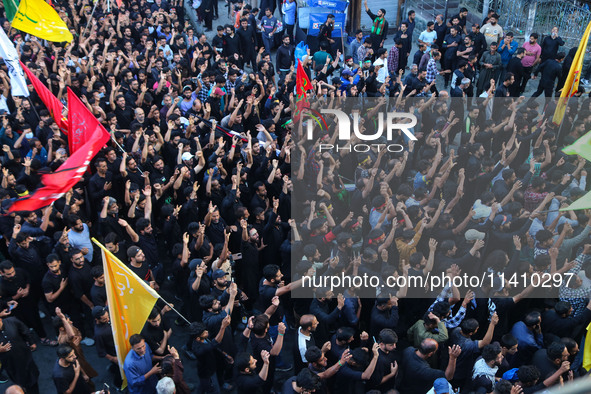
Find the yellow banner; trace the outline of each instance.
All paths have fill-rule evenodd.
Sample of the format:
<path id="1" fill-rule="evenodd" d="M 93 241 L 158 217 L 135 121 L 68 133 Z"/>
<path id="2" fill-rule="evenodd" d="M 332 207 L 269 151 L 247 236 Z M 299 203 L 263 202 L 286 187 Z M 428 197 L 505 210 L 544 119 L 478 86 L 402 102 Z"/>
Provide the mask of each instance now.
<path id="1" fill-rule="evenodd" d="M 160 297 L 157 292 L 148 285 L 101 244 L 93 238 L 92 241 L 101 248 L 109 313 L 121 375 L 124 380 L 123 388 L 127 385 L 123 370 L 124 361 L 131 348 L 129 338 L 133 335 L 141 332 L 150 313 L 154 307 L 156 302 Z"/>
<path id="2" fill-rule="evenodd" d="M 39 38 L 54 42 L 71 42 L 73 37 L 66 24 L 54 9 L 43 0 L 21 0 L 18 8 L 12 23 L 12 27 L 35 36 Z"/>
<path id="3" fill-rule="evenodd" d="M 584 57 L 588 42 L 589 36 L 591 32 L 591 23 L 590 21 L 581 40 L 564 85 L 552 120 L 555 125 L 561 125 L 565 113 L 567 102 L 571 95 L 577 92 L 581 77 Z"/>

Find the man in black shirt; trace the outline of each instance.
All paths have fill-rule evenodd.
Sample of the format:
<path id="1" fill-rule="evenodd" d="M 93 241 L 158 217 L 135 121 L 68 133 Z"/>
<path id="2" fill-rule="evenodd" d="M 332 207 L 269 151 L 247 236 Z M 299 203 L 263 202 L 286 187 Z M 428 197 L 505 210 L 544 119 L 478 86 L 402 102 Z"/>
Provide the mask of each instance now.
<path id="1" fill-rule="evenodd" d="M 169 328 L 167 323 L 163 320 L 161 311 L 158 307 L 154 307 L 147 320 L 141 332 L 142 337 L 144 337 L 146 343 L 151 349 L 153 354 L 160 355 L 168 355 L 168 350 L 167 346 L 169 338 L 172 334 L 172 328 Z"/>
<path id="2" fill-rule="evenodd" d="M 117 234 L 113 232 L 109 232 L 104 239 L 104 246 L 114 255 L 122 262 L 127 261 L 127 252 L 128 246 L 127 242 L 118 238 Z"/>
<path id="3" fill-rule="evenodd" d="M 319 392 L 322 388 L 322 384 L 320 378 L 309 369 L 304 369 L 296 376 L 287 379 L 283 385 L 282 392 L 284 394 L 293 394 L 307 392 Z"/>
<path id="4" fill-rule="evenodd" d="M 79 328 L 83 337 L 83 343 L 89 346 L 93 345 L 94 341 L 87 336 L 86 323 L 90 323 L 91 310 L 95 307 L 91 300 L 90 291 L 94 282 L 91 272 L 91 268 L 89 264 L 85 259 L 80 249 L 73 248 L 70 253 L 70 257 L 72 266 L 69 273 L 68 282 L 71 288 L 73 297 L 79 302 L 74 306 L 71 317 L 75 326 Z M 82 319 L 81 313 L 86 318 Z"/>
<path id="5" fill-rule="evenodd" d="M 349 394 L 353 394 L 366 391 L 365 382 L 369 381 L 373 374 L 376 366 L 379 355 L 379 344 L 373 343 L 371 360 L 368 362 L 368 353 L 365 349 L 359 348 L 354 349 L 351 353 L 351 357 L 343 367 L 341 367 L 335 376 L 335 392 Z"/>
<path id="6" fill-rule="evenodd" d="M 85 375 L 80 366 L 80 363 L 77 361 L 75 351 L 69 345 L 64 345 L 59 347 L 57 351 L 58 359 L 54 366 L 52 376 L 58 394 L 62 394 L 66 393 L 71 394 L 86 394 L 91 391 L 87 384 L 89 377 Z"/>
<path id="7" fill-rule="evenodd" d="M 253 27 L 248 25 L 248 21 L 245 17 L 240 20 L 240 27 L 236 33 L 240 41 L 240 45 L 242 49 L 241 54 L 242 65 L 250 65 L 253 70 L 255 68 L 256 56 L 256 52 L 258 49 L 256 38 L 256 34 Z"/>
<path id="8" fill-rule="evenodd" d="M 238 394 L 250 394 L 259 392 L 262 387 L 266 382 L 269 369 L 269 363 L 270 355 L 268 351 L 262 350 L 260 354 L 263 364 L 258 374 L 254 374 L 257 367 L 257 360 L 251 355 L 247 353 L 241 353 L 236 357 L 235 364 L 237 375 L 235 378 Z"/>
<path id="9" fill-rule="evenodd" d="M 102 266 L 96 266 L 91 268 L 91 272 L 94 282 L 90 292 L 91 298 L 92 303 L 96 306 L 107 306 L 107 299 L 105 285 L 104 271 Z"/>
<path id="10" fill-rule="evenodd" d="M 294 60 L 294 53 L 295 47 L 291 44 L 291 40 L 290 36 L 283 36 L 283 44 L 277 49 L 276 60 L 276 65 L 281 80 L 290 72 L 290 68 L 293 66 Z"/>
<path id="11" fill-rule="evenodd" d="M 563 362 L 568 362 L 569 353 L 565 345 L 561 342 L 552 342 L 547 349 L 539 349 L 534 355 L 532 359 L 532 364 L 539 369 L 541 381 L 544 381 L 556 373 L 561 367 Z"/>
<path id="12" fill-rule="evenodd" d="M 242 254 L 242 259 L 236 268 L 237 281 L 240 287 L 248 297 L 250 300 L 254 300 L 258 296 L 259 268 L 259 242 L 260 238 L 257 230 L 252 227 L 248 228 L 248 222 L 243 218 L 240 222 L 242 230 L 241 246 L 240 250 Z"/>
<path id="13" fill-rule="evenodd" d="M 146 261 L 150 268 L 154 269 L 159 263 L 159 259 L 157 241 L 155 236 L 153 232 L 153 228 L 150 219 L 142 218 L 137 221 L 136 225 L 136 229 L 139 237 L 137 244 L 142 250 L 145 253 Z"/>
<path id="14" fill-rule="evenodd" d="M 153 288 L 158 291 L 159 287 L 156 283 L 154 276 L 147 263 L 146 262 L 146 257 L 143 251 L 139 247 L 135 246 L 130 246 L 127 250 L 127 256 L 129 260 L 129 264 L 128 267 L 140 278 L 148 283 Z"/>
<path id="15" fill-rule="evenodd" d="M 100 158 L 95 161 L 96 173 L 90 177 L 88 189 L 90 199 L 94 206 L 98 207 L 101 200 L 106 196 L 112 196 L 112 182 L 113 174 L 108 169 L 107 159 Z"/>
<path id="16" fill-rule="evenodd" d="M 429 364 L 426 360 L 436 353 L 439 344 L 432 338 L 427 338 L 422 341 L 418 349 L 411 347 L 404 349 L 402 367 L 403 365 L 403 372 L 402 376 L 403 382 L 400 387 L 403 394 L 410 394 L 428 392 L 437 378 L 444 378 L 451 380 L 455 372 L 456 360 L 462 349 L 456 345 L 452 346 L 449 356 L 449 361 L 445 372 L 441 370 L 431 368 Z"/>
<path id="17" fill-rule="evenodd" d="M 562 66 L 561 64 L 565 57 L 565 52 L 559 52 L 555 57 L 546 60 L 542 62 L 534 74 L 534 78 L 536 78 L 540 72 L 542 73 L 537 90 L 532 96 L 532 99 L 539 96 L 543 93 L 547 99 L 552 97 L 556 80 L 559 79 L 562 73 Z"/>
<path id="18" fill-rule="evenodd" d="M 125 161 L 125 166 L 120 172 L 122 177 L 130 180 L 141 188 L 145 183 L 143 176 L 143 174 L 139 171 L 138 166 L 136 161 L 133 157 L 129 156 L 124 151 L 123 158 L 124 163 Z"/>
<path id="19" fill-rule="evenodd" d="M 240 61 L 240 55 L 242 51 L 240 39 L 235 34 L 235 30 L 234 26 L 230 25 L 226 25 L 226 30 L 224 38 L 224 42 L 223 53 L 226 58 L 231 59 L 237 63 L 240 68 L 242 68 L 242 65 Z"/>
<path id="20" fill-rule="evenodd" d="M 547 60 L 556 58 L 556 56 L 560 47 L 561 46 L 565 45 L 565 41 L 560 37 L 558 35 L 558 27 L 554 26 L 551 31 L 551 35 L 544 37 L 544 38 L 541 44 L 541 61 L 542 63 Z"/>
<path id="21" fill-rule="evenodd" d="M 281 356 L 280 354 L 283 347 L 284 337 L 286 327 L 284 323 L 280 323 L 277 327 L 277 336 L 275 340 L 272 340 L 270 333 L 269 319 L 267 313 L 256 316 L 253 320 L 252 334 L 249 340 L 254 356 L 260 364 L 264 361 L 257 356 L 264 350 L 269 352 L 271 356 L 273 356 L 270 362 L 268 379 L 265 384 L 265 388 L 267 391 L 271 389 L 274 378 L 276 365 L 282 363 Z M 281 370 L 289 370 L 293 367 L 282 365 Z"/>
<path id="22" fill-rule="evenodd" d="M 281 286 L 283 275 L 277 265 L 269 264 L 263 270 L 263 278 L 259 285 L 259 296 L 255 305 L 256 310 L 262 313 L 271 305 L 274 297 L 289 293 L 294 289 L 301 286 L 302 282 L 302 278 L 287 285 Z M 269 322 L 274 332 L 279 322 L 283 321 L 284 312 L 283 307 L 280 305 L 271 317 Z"/>
<path id="23" fill-rule="evenodd" d="M 379 340 L 378 358 L 374 373 L 370 380 L 370 385 L 375 384 L 378 386 L 375 388 L 383 392 L 387 392 L 395 389 L 396 378 L 398 374 L 398 362 L 400 361 L 395 352 L 398 339 L 397 335 L 392 329 L 386 328 L 379 333 L 378 342 Z"/>
<path id="24" fill-rule="evenodd" d="M 32 297 L 30 293 L 31 284 L 28 273 L 21 268 L 14 267 L 11 261 L 7 260 L 0 263 L 0 297 L 4 300 L 18 302 L 18 306 L 13 310 L 13 316 L 17 318 L 36 331 L 40 338 L 42 343 L 48 345 L 56 346 L 58 342 L 49 340 L 39 315 L 38 300 Z"/>
<path id="25" fill-rule="evenodd" d="M 209 339 L 209 333 L 204 324 L 196 322 L 191 323 L 189 330 L 191 338 L 194 338 L 192 344 L 192 351 L 197 359 L 197 371 L 202 392 L 206 393 L 211 392 L 220 392 L 218 379 L 216 375 L 216 362 L 215 364 L 216 351 L 223 339 L 226 328 L 230 326 L 231 320 L 230 316 L 226 316 L 221 322 L 220 329 L 213 341 Z"/>
<path id="26" fill-rule="evenodd" d="M 224 27 L 222 26 L 217 26 L 217 35 L 213 37 L 212 42 L 212 46 L 215 52 L 214 58 L 216 57 L 215 55 L 222 55 L 222 54 L 224 50 Z"/>
<path id="27" fill-rule="evenodd" d="M 332 33 L 334 29 L 335 16 L 332 14 L 328 14 L 325 22 L 320 26 L 318 34 L 318 42 L 319 44 L 323 43 L 327 45 L 327 48 L 331 48 L 335 41 L 332 37 Z M 329 49 L 329 53 L 333 53 L 332 49 Z"/>
<path id="28" fill-rule="evenodd" d="M 97 353 L 100 358 L 105 358 L 110 361 L 108 369 L 113 378 L 116 387 L 121 387 L 122 382 L 118 365 L 118 361 L 114 342 L 109 313 L 105 307 L 99 306 L 95 306 L 92 311 L 92 315 L 94 319 L 94 337 Z"/>
<path id="29" fill-rule="evenodd" d="M 479 58 L 484 52 L 487 48 L 487 46 L 484 34 L 480 32 L 480 25 L 476 23 L 471 26 L 471 32 L 468 36 L 472 39 L 474 49 L 473 51 Z"/>
<path id="30" fill-rule="evenodd" d="M 42 288 L 50 310 L 54 311 L 57 306 L 65 313 L 71 313 L 72 307 L 72 297 L 70 289 L 68 285 L 68 278 L 65 272 L 61 268 L 61 262 L 58 256 L 54 254 L 51 254 L 46 258 L 48 270 L 44 276 L 42 282 Z"/>
<path id="31" fill-rule="evenodd" d="M 370 331 L 372 336 L 377 336 L 384 328 L 396 328 L 399 319 L 398 308 L 398 297 L 392 296 L 389 298 L 381 298 L 377 299 L 371 313 Z"/>
<path id="32" fill-rule="evenodd" d="M 31 282 L 30 292 L 33 298 L 37 298 L 41 295 L 39 293 L 41 280 L 46 268 L 35 245 L 33 243 L 32 245 L 33 239 L 26 234 L 21 232 L 21 225 L 16 223 L 13 229 L 13 234 L 8 249 L 14 263 L 19 267 L 24 269 L 29 275 Z"/>
<path id="33" fill-rule="evenodd" d="M 122 93 L 113 99 L 115 100 L 111 103 L 111 107 L 115 114 L 117 119 L 117 123 L 120 129 L 130 130 L 131 123 L 134 119 L 134 112 L 132 108 L 127 105 L 125 97 Z"/>
<path id="34" fill-rule="evenodd" d="M 213 245 L 220 244 L 224 245 L 225 239 L 225 230 L 227 226 L 225 221 L 221 217 L 219 209 L 210 202 L 208 210 L 208 213 L 205 218 L 204 221 L 206 228 L 206 234 L 210 240 Z"/>

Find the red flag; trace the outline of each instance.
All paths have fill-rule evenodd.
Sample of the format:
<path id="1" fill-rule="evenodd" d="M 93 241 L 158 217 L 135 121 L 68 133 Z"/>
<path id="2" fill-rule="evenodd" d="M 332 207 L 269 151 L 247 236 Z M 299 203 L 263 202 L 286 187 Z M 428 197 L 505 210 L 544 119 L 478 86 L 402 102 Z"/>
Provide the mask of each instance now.
<path id="1" fill-rule="evenodd" d="M 67 121 L 62 115 L 63 105 L 41 81 L 21 62 L 20 63 L 28 78 L 33 85 L 35 90 L 45 105 L 61 131 L 67 134 L 68 126 Z"/>
<path id="2" fill-rule="evenodd" d="M 87 141 L 91 139 L 96 128 L 95 122 L 90 122 L 89 117 L 96 121 L 95 117 L 75 94 L 74 94 L 68 86 L 67 90 L 68 94 L 68 118 L 69 122 L 68 134 L 68 138 L 70 154 L 72 154 L 82 147 Z"/>
<path id="3" fill-rule="evenodd" d="M 9 212 L 26 211 L 33 211 L 45 207 L 61 197 L 77 183 L 87 170 L 88 166 L 93 158 L 107 142 L 111 136 L 86 107 L 82 106 L 77 115 L 78 119 L 82 120 L 86 126 L 88 141 L 77 150 L 54 172 L 50 174 L 43 175 L 41 180 L 44 186 L 25 198 L 19 199 L 9 208 Z"/>
<path id="4" fill-rule="evenodd" d="M 301 61 L 298 61 L 296 77 L 296 101 L 295 110 L 293 116 L 293 121 L 296 123 L 300 121 L 302 114 L 303 108 L 309 108 L 309 103 L 307 99 L 307 91 L 311 88 L 311 84 L 309 79 L 304 69 Z"/>
<path id="5" fill-rule="evenodd" d="M 297 68 L 296 79 L 296 95 L 304 95 L 306 98 L 306 91 L 311 89 L 311 83 L 303 67 L 302 62 L 298 62 Z"/>
<path id="6" fill-rule="evenodd" d="M 310 81 L 304 69 L 301 61 L 298 61 L 296 77 L 296 107 L 293 116 L 293 120 L 296 124 L 301 118 L 303 108 L 308 108 L 309 104 L 307 100 L 307 94 L 306 92 L 312 88 Z"/>

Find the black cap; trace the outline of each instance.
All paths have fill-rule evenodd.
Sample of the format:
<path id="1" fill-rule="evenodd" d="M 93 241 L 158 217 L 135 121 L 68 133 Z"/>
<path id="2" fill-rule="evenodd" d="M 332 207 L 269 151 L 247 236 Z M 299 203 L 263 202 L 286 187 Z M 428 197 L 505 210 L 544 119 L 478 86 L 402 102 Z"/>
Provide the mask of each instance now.
<path id="1" fill-rule="evenodd" d="M 106 307 L 102 306 L 94 306 L 94 307 L 92 310 L 92 314 L 93 318 L 97 319 L 104 315 L 105 311 L 106 313 L 108 309 Z"/>

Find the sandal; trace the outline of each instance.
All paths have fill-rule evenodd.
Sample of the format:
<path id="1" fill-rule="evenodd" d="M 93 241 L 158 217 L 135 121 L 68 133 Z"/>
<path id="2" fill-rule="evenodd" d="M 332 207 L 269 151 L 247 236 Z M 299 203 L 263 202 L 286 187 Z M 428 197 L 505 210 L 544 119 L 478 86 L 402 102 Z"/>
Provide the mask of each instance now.
<path id="1" fill-rule="evenodd" d="M 47 338 L 43 339 L 40 340 L 42 341 L 40 341 L 42 345 L 53 347 L 58 346 L 58 341 L 56 340 L 51 340 Z"/>

